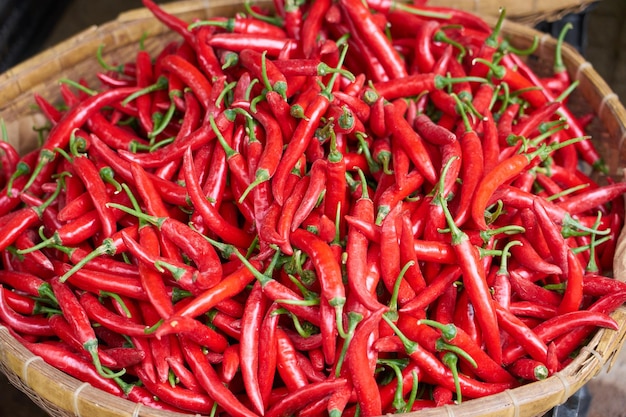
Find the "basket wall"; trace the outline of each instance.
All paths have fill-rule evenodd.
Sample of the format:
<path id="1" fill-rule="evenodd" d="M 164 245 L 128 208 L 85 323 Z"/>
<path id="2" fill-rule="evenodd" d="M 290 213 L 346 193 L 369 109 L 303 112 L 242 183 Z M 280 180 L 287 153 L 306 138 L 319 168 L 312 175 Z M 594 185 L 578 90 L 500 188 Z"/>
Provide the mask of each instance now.
<path id="1" fill-rule="evenodd" d="M 508 18 L 526 24 L 535 24 L 541 21 L 556 21 L 566 14 L 579 12 L 598 0 L 559 0 L 541 1 L 535 0 L 531 1 L 499 0 L 431 0 L 427 4 L 454 7 L 470 11 L 483 16 L 493 16 L 499 13 L 500 8 L 504 8 Z"/>
<path id="2" fill-rule="evenodd" d="M 16 67 L 0 76 L 0 116 L 7 124 L 10 139 L 17 141 L 23 151 L 33 146 L 36 138 L 32 131 L 32 125 L 43 122 L 41 116 L 33 112 L 33 93 L 38 93 L 52 101 L 58 97 L 57 81 L 62 78 L 78 79 L 86 76 L 88 82 L 96 82 L 88 77 L 100 68 L 94 56 L 99 44 L 105 44 L 105 59 L 109 62 L 125 62 L 133 59 L 140 39 L 146 34 L 145 46 L 148 51 L 156 52 L 167 42 L 176 38 L 146 10 L 140 9 L 121 14 L 118 19 L 98 27 L 93 27 Z M 572 363 L 562 371 L 544 381 L 530 384 L 489 397 L 465 402 L 461 405 L 421 411 L 418 416 L 537 416 L 562 403 L 614 359 L 622 344 L 626 333 L 626 308 L 622 307 L 612 315 L 620 325 L 619 331 L 600 330 Z M 53 416 L 83 416 L 114 417 L 121 416 L 172 417 L 182 415 L 150 409 L 107 394 L 62 373 L 31 354 L 14 339 L 6 328 L 0 326 L 0 365 L 11 381 Z M 626 158 L 623 141 L 626 136 L 626 111 L 618 98 L 596 72 L 573 48 L 565 46 L 564 59 L 572 78 L 581 82 L 577 92 L 583 102 L 598 114 L 598 134 L 595 140 L 610 166 L 612 175 L 620 179 Z M 216 0 L 210 2 L 186 1 L 169 4 L 166 9 L 188 21 L 194 18 L 206 18 L 217 15 L 231 15 L 240 9 L 242 1 Z M 524 48 L 530 45 L 534 36 L 539 36 L 541 41 L 536 54 L 541 60 L 552 60 L 555 44 L 554 39 L 521 25 L 507 21 L 503 28 L 505 34 L 517 47 Z M 615 274 L 618 279 L 626 280 L 626 237 L 623 232 L 616 253 Z"/>

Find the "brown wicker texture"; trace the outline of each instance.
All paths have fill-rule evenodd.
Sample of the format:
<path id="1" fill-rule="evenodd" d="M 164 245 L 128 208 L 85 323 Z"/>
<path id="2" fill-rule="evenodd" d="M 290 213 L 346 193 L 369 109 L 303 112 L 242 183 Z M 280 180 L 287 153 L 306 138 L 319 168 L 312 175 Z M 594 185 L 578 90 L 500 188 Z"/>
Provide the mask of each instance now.
<path id="1" fill-rule="evenodd" d="M 135 55 L 140 40 L 147 34 L 144 46 L 151 52 L 158 51 L 168 41 L 177 38 L 151 16 L 147 10 L 139 9 L 122 14 L 116 20 L 98 27 L 93 27 L 0 75 L 0 116 L 8 126 L 10 139 L 18 141 L 23 151 L 32 147 L 36 136 L 32 130 L 33 125 L 42 124 L 44 119 L 33 111 L 33 93 L 38 92 L 51 101 L 58 97 L 57 81 L 62 78 L 78 79 L 82 77 L 95 84 L 94 74 L 99 67 L 95 55 L 98 45 L 105 44 L 105 59 L 109 62 L 129 62 Z M 626 332 L 626 307 L 621 307 L 613 315 L 620 325 L 619 331 L 599 330 L 569 366 L 550 378 L 485 398 L 467 401 L 462 404 L 407 414 L 405 416 L 538 416 L 560 404 L 611 363 L 622 346 Z M 60 372 L 29 352 L 14 339 L 5 327 L 0 327 L 0 367 L 12 383 L 53 416 L 114 417 L 175 417 L 183 414 L 158 411 L 107 394 Z M 626 133 L 626 111 L 617 97 L 591 66 L 573 48 L 564 46 L 564 59 L 572 78 L 581 82 L 577 93 L 588 109 L 593 109 L 599 117 L 596 141 L 610 166 L 612 175 L 620 179 L 626 157 L 622 143 Z M 169 4 L 164 8 L 186 20 L 222 15 L 232 15 L 241 8 L 242 0 L 213 0 L 209 2 L 187 1 Z M 555 46 L 555 39 L 508 20 L 503 27 L 504 34 L 517 47 L 524 48 L 531 44 L 533 37 L 540 36 L 540 45 L 536 54 L 540 61 L 551 61 Z M 616 255 L 615 274 L 618 279 L 626 280 L 626 235 L 622 234 Z"/>
<path id="2" fill-rule="evenodd" d="M 500 0 L 431 0 L 427 4 L 454 7 L 470 11 L 483 16 L 496 16 L 499 12 L 500 8 L 504 8 L 508 18 L 524 24 L 533 24 L 543 21 L 555 21 L 567 14 L 580 12 L 598 0 L 556 0 L 542 1 L 538 0 L 522 1 L 510 0 L 512 1 Z"/>

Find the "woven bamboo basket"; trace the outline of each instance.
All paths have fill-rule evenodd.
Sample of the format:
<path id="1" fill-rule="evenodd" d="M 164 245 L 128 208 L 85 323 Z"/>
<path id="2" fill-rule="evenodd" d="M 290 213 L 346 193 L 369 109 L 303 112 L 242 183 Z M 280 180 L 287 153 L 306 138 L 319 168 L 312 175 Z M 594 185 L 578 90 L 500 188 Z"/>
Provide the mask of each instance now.
<path id="1" fill-rule="evenodd" d="M 573 0 L 527 1 L 483 0 L 432 0 L 427 4 L 455 7 L 473 12 L 483 16 L 490 16 L 497 15 L 500 7 L 506 8 L 506 14 L 508 18 L 517 22 L 527 24 L 535 24 L 541 21 L 555 21 L 570 13 L 577 13 L 582 11 L 598 0 Z"/>
<path id="2" fill-rule="evenodd" d="M 177 39 L 144 8 L 123 13 L 114 21 L 91 28 L 17 66 L 0 76 L 0 116 L 7 125 L 9 136 L 23 152 L 32 147 L 36 138 L 31 127 L 43 123 L 43 117 L 33 111 L 33 93 L 38 93 L 51 100 L 58 97 L 57 79 L 65 78 L 76 79 L 83 78 L 95 83 L 96 79 L 89 79 L 99 67 L 95 57 L 97 48 L 104 43 L 106 61 L 122 63 L 133 59 L 140 41 L 146 35 L 143 46 L 150 52 L 158 51 L 166 42 Z M 464 402 L 460 405 L 449 406 L 407 414 L 404 416 L 537 416 L 564 402 L 597 374 L 609 367 L 619 351 L 626 335 L 626 307 L 622 306 L 612 314 L 620 326 L 618 331 L 599 330 L 569 366 L 547 379 L 484 398 Z M 184 414 L 159 411 L 113 396 L 71 377 L 48 365 L 40 358 L 33 355 L 12 337 L 6 327 L 0 325 L 0 368 L 12 383 L 52 416 L 127 417 L 176 417 Z M 626 137 L 626 111 L 618 98 L 596 72 L 573 48 L 566 45 L 563 49 L 564 59 L 572 79 L 581 81 L 577 93 L 579 102 L 597 114 L 595 140 L 611 169 L 610 175 L 622 181 L 621 172 L 626 162 L 626 151 L 623 142 Z M 197 18 L 231 15 L 242 8 L 243 0 L 177 1 L 163 7 L 187 21 Z M 517 47 L 527 48 L 536 35 L 541 42 L 535 54 L 538 62 L 549 63 L 554 55 L 555 39 L 522 25 L 507 20 L 503 28 L 504 35 Z M 626 280 L 626 231 L 622 231 L 615 258 L 614 273 L 617 279 Z"/>

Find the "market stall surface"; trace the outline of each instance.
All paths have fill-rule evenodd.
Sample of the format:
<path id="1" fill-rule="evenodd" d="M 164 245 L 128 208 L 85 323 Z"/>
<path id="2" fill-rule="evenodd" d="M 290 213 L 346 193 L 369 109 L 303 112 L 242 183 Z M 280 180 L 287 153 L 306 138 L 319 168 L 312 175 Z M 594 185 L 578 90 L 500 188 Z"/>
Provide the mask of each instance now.
<path id="1" fill-rule="evenodd" d="M 626 27 L 622 24 L 626 19 L 626 0 L 601 0 L 586 13 L 585 24 L 586 44 L 584 50 L 585 56 L 623 101 L 626 100 Z M 140 0 L 110 0 L 104 1 L 72 0 L 42 47 L 49 47 L 91 25 L 113 20 L 121 11 L 142 6 Z M 626 373 L 626 352 L 622 351 L 611 368 L 603 371 L 586 386 L 591 396 L 590 408 L 586 412 L 587 417 L 626 417 L 626 387 L 623 383 Z M 10 385 L 4 376 L 0 374 L 0 412 L 0 416 L 27 417 L 45 417 L 49 415 L 42 410 L 20 391 Z"/>

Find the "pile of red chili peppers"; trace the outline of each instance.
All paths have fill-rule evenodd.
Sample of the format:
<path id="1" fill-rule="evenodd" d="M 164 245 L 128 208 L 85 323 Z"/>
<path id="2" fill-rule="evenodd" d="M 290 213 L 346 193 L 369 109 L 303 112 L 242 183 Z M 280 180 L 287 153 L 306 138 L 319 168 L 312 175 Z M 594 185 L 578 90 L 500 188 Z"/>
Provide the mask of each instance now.
<path id="1" fill-rule="evenodd" d="M 373 416 L 456 403 L 485 396 L 548 377 L 566 366 L 597 328 L 619 328 L 609 314 L 626 300 L 626 284 L 609 277 L 615 244 L 623 223 L 625 182 L 596 183 L 585 171 L 603 172 L 604 165 L 584 129 L 590 118 L 574 116 L 566 104 L 574 87 L 557 51 L 553 74 L 538 76 L 526 62 L 507 40 L 477 17 L 459 10 L 393 3 L 389 0 L 275 1 L 273 12 L 248 5 L 244 14 L 186 22 L 145 0 L 143 4 L 180 37 L 153 56 L 139 46 L 135 61 L 113 65 L 102 59 L 97 91 L 81 80 L 61 80 L 61 104 L 36 95 L 36 103 L 49 120 L 41 147 L 23 156 L 2 140 L 2 192 L 0 196 L 0 319 L 26 347 L 52 365 L 107 392 L 156 408 L 203 414 L 239 416 Z"/>

